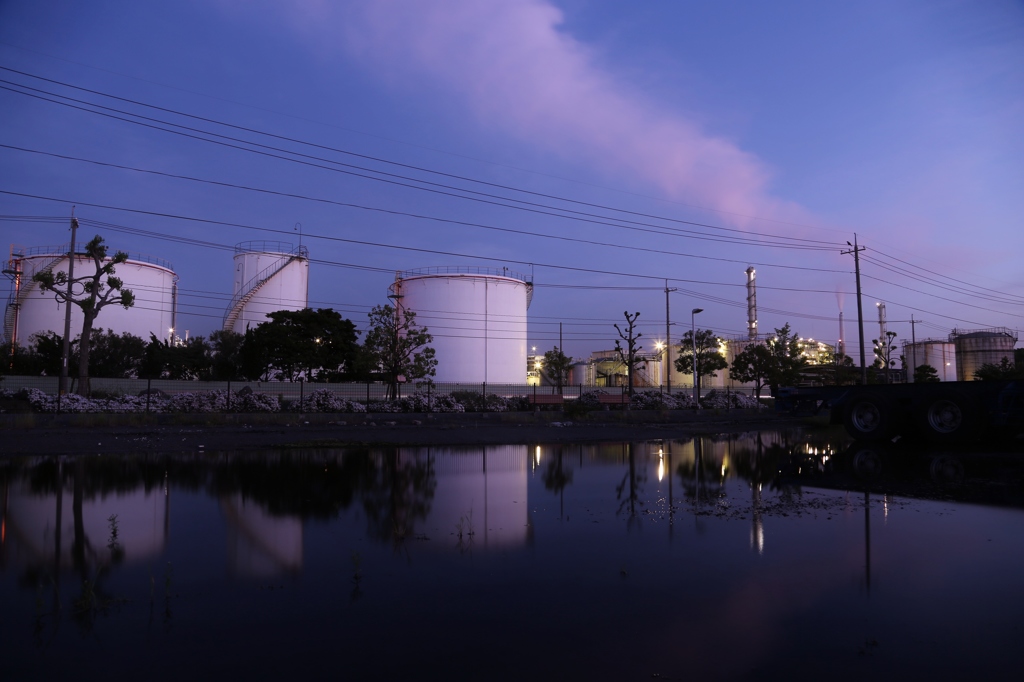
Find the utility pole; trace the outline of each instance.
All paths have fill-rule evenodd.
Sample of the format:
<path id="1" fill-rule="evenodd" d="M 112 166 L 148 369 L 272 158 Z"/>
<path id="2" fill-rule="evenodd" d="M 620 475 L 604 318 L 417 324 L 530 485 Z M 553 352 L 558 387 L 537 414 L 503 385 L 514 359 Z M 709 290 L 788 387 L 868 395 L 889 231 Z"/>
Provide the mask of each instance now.
<path id="1" fill-rule="evenodd" d="M 916 360 L 916 324 L 923 321 L 915 320 L 912 313 L 910 322 L 912 327 L 912 354 L 911 381 L 913 381 L 913 375 L 916 370 L 917 365 Z"/>
<path id="2" fill-rule="evenodd" d="M 62 362 L 58 390 L 59 394 L 64 396 L 67 392 L 69 369 L 70 339 L 73 277 L 73 271 L 74 267 L 76 234 L 78 222 L 74 215 L 74 208 L 73 206 L 70 224 L 71 235 L 68 254 L 69 261 L 68 268 L 67 295 L 65 302 L 65 311 L 64 332 L 62 346 Z"/>
<path id="3" fill-rule="evenodd" d="M 669 298 L 670 292 L 678 290 L 677 289 L 668 287 L 668 278 L 665 281 L 666 307 L 666 344 L 662 363 L 665 368 L 666 380 L 666 392 L 671 395 L 671 378 L 672 368 L 670 326 L 670 309 Z"/>
<path id="4" fill-rule="evenodd" d="M 847 242 L 852 249 L 840 252 L 844 255 L 853 253 L 855 263 L 856 291 L 860 353 L 861 382 L 862 386 L 867 384 L 867 370 L 865 360 L 864 327 L 862 303 L 859 258 L 859 252 L 866 249 L 857 245 L 857 237 L 855 232 L 854 239 L 854 243 Z"/>

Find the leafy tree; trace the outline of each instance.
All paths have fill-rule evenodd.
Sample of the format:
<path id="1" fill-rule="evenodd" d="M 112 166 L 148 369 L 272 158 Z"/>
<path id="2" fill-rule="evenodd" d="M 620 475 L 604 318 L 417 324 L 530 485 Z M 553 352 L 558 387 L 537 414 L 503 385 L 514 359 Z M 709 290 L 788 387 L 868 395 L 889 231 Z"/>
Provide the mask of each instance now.
<path id="1" fill-rule="evenodd" d="M 70 278 L 72 292 L 68 294 L 69 274 L 60 270 L 55 274 L 51 271 L 38 272 L 33 276 L 33 280 L 39 283 L 42 290 L 53 292 L 58 301 L 79 306 L 83 313 L 83 326 L 79 341 L 78 394 L 86 396 L 90 393 L 89 374 L 89 362 L 93 324 L 100 311 L 109 304 L 118 304 L 127 309 L 134 305 L 135 297 L 131 290 L 124 289 L 122 280 L 114 276 L 116 265 L 123 263 L 129 258 L 127 253 L 118 250 L 112 258 L 107 258 L 107 246 L 103 244 L 103 240 L 98 234 L 85 245 L 84 253 L 93 261 L 94 270 L 91 274 Z M 76 294 L 76 288 L 82 293 Z"/>
<path id="2" fill-rule="evenodd" d="M 356 326 L 332 309 L 305 309 L 297 311 L 278 311 L 267 314 L 269 321 L 258 325 L 244 340 L 249 360 L 261 375 L 276 373 L 280 378 L 293 381 L 303 376 L 307 380 L 322 380 L 335 377 L 352 368 L 358 351 Z"/>
<path id="3" fill-rule="evenodd" d="M 775 361 L 770 351 L 765 345 L 758 343 L 751 343 L 743 351 L 736 355 L 729 370 L 730 376 L 733 380 L 745 383 L 754 383 L 756 395 L 760 395 L 761 391 L 773 369 Z"/>
<path id="4" fill-rule="evenodd" d="M 701 378 L 705 376 L 715 377 L 717 370 L 728 368 L 728 363 L 719 350 L 722 341 L 711 329 L 703 330 L 698 329 L 695 336 L 692 330 L 685 333 L 681 342 L 679 354 L 675 361 L 676 370 L 685 374 L 692 374 L 694 370 L 694 339 L 696 339 L 696 344 L 697 401 L 700 397 Z"/>
<path id="5" fill-rule="evenodd" d="M 370 326 L 364 338 L 364 348 L 373 365 L 386 376 L 389 383 L 388 396 L 394 399 L 398 394 L 399 381 L 425 380 L 427 384 L 435 374 L 437 362 L 434 349 L 428 346 L 433 340 L 426 327 L 420 327 L 415 323 L 416 313 L 409 310 L 398 311 L 389 304 L 373 307 L 369 315 Z"/>
<path id="6" fill-rule="evenodd" d="M 557 387 L 561 391 L 564 384 L 569 381 L 569 376 L 574 358 L 565 355 L 559 347 L 555 346 L 552 350 L 545 352 L 542 367 L 547 374 L 549 378 Z"/>
<path id="7" fill-rule="evenodd" d="M 834 355 L 835 378 L 834 379 L 835 385 L 841 385 L 856 384 L 858 379 L 858 370 L 852 358 L 844 354 Z"/>
<path id="8" fill-rule="evenodd" d="M 12 343 L 5 343 L 0 346 L 0 375 L 23 376 L 37 376 L 44 373 L 43 359 L 35 350 L 34 346 L 24 347 L 19 344 L 15 344 L 12 350 Z M 60 361 L 60 356 L 58 352 L 56 367 L 59 373 Z"/>
<path id="9" fill-rule="evenodd" d="M 229 330 L 217 330 L 210 333 L 209 342 L 212 351 L 211 370 L 211 375 L 214 380 L 229 381 L 243 378 L 241 353 L 245 335 Z"/>
<path id="10" fill-rule="evenodd" d="M 637 356 L 642 348 L 637 342 L 643 335 L 635 330 L 636 321 L 640 313 L 636 312 L 631 316 L 628 311 L 624 311 L 625 321 L 625 333 L 617 323 L 613 325 L 621 338 L 616 340 L 615 351 L 626 368 L 628 379 L 628 392 L 631 397 L 634 392 L 634 382 L 635 368 L 643 361 Z M 620 340 L 626 342 L 626 349 L 622 347 Z"/>
<path id="11" fill-rule="evenodd" d="M 772 360 L 766 379 L 773 396 L 779 387 L 796 385 L 799 381 L 801 370 L 807 366 L 807 360 L 801 354 L 799 346 L 798 335 L 792 332 L 788 323 L 781 328 L 774 329 L 776 334 L 766 339 L 764 345 L 768 350 Z"/>
<path id="12" fill-rule="evenodd" d="M 91 376 L 116 378 L 133 378 L 139 375 L 145 353 L 146 341 L 127 332 L 118 335 L 108 328 L 105 332 L 101 329 L 93 332 L 89 364 L 89 372 Z"/>
<path id="13" fill-rule="evenodd" d="M 1024 372 L 1017 368 L 1015 364 L 1007 357 L 1004 356 L 998 364 L 990 363 L 983 364 L 974 374 L 975 380 L 983 381 L 998 380 L 1007 380 L 1024 379 Z"/>

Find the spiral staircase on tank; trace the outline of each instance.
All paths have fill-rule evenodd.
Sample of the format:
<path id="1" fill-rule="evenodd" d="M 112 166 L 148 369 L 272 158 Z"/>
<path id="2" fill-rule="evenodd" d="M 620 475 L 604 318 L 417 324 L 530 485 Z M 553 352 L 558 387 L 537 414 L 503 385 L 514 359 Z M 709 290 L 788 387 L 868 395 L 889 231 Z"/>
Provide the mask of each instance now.
<path id="1" fill-rule="evenodd" d="M 252 300 L 261 288 L 277 274 L 294 262 L 308 259 L 308 249 L 301 245 L 293 251 L 287 254 L 282 254 L 282 257 L 249 280 L 233 297 L 227 308 L 223 321 L 222 330 L 231 331 L 247 303 Z"/>
<path id="2" fill-rule="evenodd" d="M 10 294 L 5 311 L 3 323 L 3 341 L 12 343 L 18 340 L 14 338 L 17 324 L 18 312 L 30 295 L 39 289 L 39 283 L 33 279 L 26 281 L 19 280 L 24 274 L 21 268 L 22 258 L 14 258 L 14 253 L 2 272 L 18 282 L 16 289 Z M 67 257 L 64 253 L 55 257 L 38 270 L 37 274 L 51 272 L 60 261 Z"/>

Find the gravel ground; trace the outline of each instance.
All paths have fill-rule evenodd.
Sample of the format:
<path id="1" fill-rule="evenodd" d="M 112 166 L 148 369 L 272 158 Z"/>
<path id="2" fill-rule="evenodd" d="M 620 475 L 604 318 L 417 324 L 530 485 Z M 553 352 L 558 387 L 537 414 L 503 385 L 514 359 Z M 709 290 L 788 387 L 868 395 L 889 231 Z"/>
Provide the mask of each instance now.
<path id="1" fill-rule="evenodd" d="M 143 420 L 116 415 L 65 415 L 58 417 L 0 420 L 0 450 L 7 455 L 81 454 L 146 452 L 253 451 L 292 448 L 324 448 L 359 444 L 452 445 L 613 441 L 638 441 L 667 438 L 687 438 L 697 434 L 722 433 L 797 426 L 806 422 L 783 415 L 735 411 L 716 414 L 687 414 L 652 416 L 589 415 L 583 422 L 559 421 L 558 414 L 454 415 L 274 415 L 271 420 L 265 416 L 227 415 L 219 416 L 195 415 L 170 423 L 165 419 Z"/>

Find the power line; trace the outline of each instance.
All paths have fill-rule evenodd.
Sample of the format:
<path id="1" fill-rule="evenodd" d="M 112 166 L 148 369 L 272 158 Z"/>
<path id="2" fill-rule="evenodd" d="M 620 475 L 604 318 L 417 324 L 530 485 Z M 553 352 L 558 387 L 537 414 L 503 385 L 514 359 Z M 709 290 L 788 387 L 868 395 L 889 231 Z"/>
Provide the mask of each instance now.
<path id="1" fill-rule="evenodd" d="M 753 234 L 765 237 L 822 245 L 828 248 L 838 246 L 835 242 L 752 231 L 748 231 L 640 212 L 538 192 L 390 160 L 386 158 L 363 154 L 221 121 L 110 94 L 6 67 L 0 66 L 2 70 L 72 89 L 147 108 L 266 137 L 388 165 L 533 196 L 640 217 L 699 227 L 744 235 Z M 197 129 L 128 112 L 38 89 L 11 81 L 0 80 L 16 86 L 127 115 L 223 138 L 332 163 L 340 163 L 332 160 L 315 157 Z M 521 200 L 384 172 L 374 169 L 346 164 L 339 164 L 369 172 L 493 198 L 574 213 L 579 212 Z M 594 214 L 580 213 L 593 218 Z"/>
<path id="2" fill-rule="evenodd" d="M 260 193 L 328 204 L 337 206 L 417 219 L 501 232 L 616 249 L 622 249 L 705 260 L 712 260 L 735 263 L 750 263 L 746 261 L 698 255 L 661 249 L 643 247 L 605 242 L 594 240 L 548 234 L 519 229 L 494 226 L 475 222 L 458 220 L 339 201 L 328 199 L 247 186 L 238 184 L 133 167 L 30 149 L 0 143 L 0 147 L 92 164 L 143 173 Z M 802 269 L 796 266 L 789 266 L 769 264 L 757 264 L 763 266 Z M 653 230 L 639 230 L 659 234 L 666 233 Z"/>

